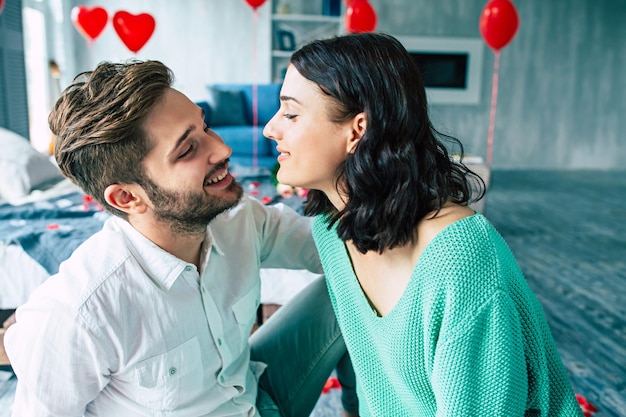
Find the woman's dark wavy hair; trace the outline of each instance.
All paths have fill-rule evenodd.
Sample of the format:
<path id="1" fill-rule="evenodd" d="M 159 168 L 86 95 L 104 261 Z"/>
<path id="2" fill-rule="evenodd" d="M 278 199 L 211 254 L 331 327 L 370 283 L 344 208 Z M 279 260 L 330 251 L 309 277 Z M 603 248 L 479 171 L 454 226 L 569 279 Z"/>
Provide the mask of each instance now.
<path id="1" fill-rule="evenodd" d="M 337 222 L 338 235 L 343 241 L 351 240 L 361 253 L 373 250 L 379 253 L 414 241 L 416 225 L 431 212 L 437 213 L 448 199 L 463 205 L 479 199 L 484 195 L 485 185 L 481 178 L 461 163 L 453 160 L 444 144 L 443 139 L 459 149 L 459 154 L 463 156 L 463 146 L 458 139 L 439 133 L 432 125 L 428 115 L 425 88 L 421 75 L 411 56 L 396 38 L 382 33 L 361 33 L 344 35 L 307 44 L 292 55 L 290 62 L 303 77 L 317 84 L 323 93 L 332 98 L 333 104 L 327 109 L 332 121 L 339 122 L 347 121 L 363 111 L 367 116 L 367 129 L 353 152 L 338 169 L 336 187 L 340 193 L 347 196 L 347 205 L 338 212 L 321 190 L 310 190 L 305 207 L 306 215 L 327 214 L 331 225 Z M 478 186 L 478 195 L 472 196 L 472 182 Z"/>

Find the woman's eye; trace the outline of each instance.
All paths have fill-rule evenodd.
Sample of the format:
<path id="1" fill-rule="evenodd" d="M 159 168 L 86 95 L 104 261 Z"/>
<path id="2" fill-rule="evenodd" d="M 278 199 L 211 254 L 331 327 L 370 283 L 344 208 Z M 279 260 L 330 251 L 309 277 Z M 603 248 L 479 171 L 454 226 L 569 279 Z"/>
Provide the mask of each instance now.
<path id="1" fill-rule="evenodd" d="M 204 124 L 203 130 L 205 133 L 209 131 L 211 128 L 211 126 L 205 125 Z"/>
<path id="2" fill-rule="evenodd" d="M 293 114 L 288 113 L 284 113 L 283 116 L 285 118 L 289 120 L 293 119 L 298 116 Z"/>

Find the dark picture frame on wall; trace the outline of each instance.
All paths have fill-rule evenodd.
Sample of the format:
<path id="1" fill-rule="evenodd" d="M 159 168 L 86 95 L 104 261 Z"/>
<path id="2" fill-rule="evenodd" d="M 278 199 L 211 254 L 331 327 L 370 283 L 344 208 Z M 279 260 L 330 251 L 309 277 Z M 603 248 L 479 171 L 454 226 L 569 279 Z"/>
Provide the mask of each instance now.
<path id="1" fill-rule="evenodd" d="M 429 101 L 435 104 L 480 104 L 480 99 L 484 46 L 484 42 L 479 38 L 429 37 L 410 37 L 396 36 L 412 56 L 419 68 L 424 80 Z"/>

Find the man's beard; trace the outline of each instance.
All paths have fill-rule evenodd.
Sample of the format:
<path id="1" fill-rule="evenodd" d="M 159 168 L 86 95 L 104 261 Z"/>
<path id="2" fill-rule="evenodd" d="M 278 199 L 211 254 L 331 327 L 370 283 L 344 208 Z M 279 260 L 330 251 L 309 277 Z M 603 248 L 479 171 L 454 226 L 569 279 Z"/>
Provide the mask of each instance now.
<path id="1" fill-rule="evenodd" d="M 216 216 L 236 206 L 241 199 L 243 192 L 241 185 L 233 179 L 232 183 L 224 191 L 230 192 L 225 198 L 202 193 L 170 191 L 161 188 L 148 178 L 144 178 L 142 185 L 153 204 L 153 209 L 157 218 L 167 224 L 173 232 L 183 234 L 193 234 L 204 233 L 209 222 L 213 220 Z"/>

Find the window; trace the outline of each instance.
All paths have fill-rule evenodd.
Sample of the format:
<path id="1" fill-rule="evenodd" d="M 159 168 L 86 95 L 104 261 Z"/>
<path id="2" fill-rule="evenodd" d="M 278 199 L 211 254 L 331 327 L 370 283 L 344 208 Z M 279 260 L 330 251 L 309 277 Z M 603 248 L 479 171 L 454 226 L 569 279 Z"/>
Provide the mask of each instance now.
<path id="1" fill-rule="evenodd" d="M 24 51 L 26 68 L 29 124 L 29 135 L 32 147 L 47 154 L 51 138 L 47 122 L 47 117 L 50 110 L 50 97 L 48 79 L 48 66 L 45 27 L 45 17 L 42 11 L 29 7 L 23 7 L 23 21 Z"/>

